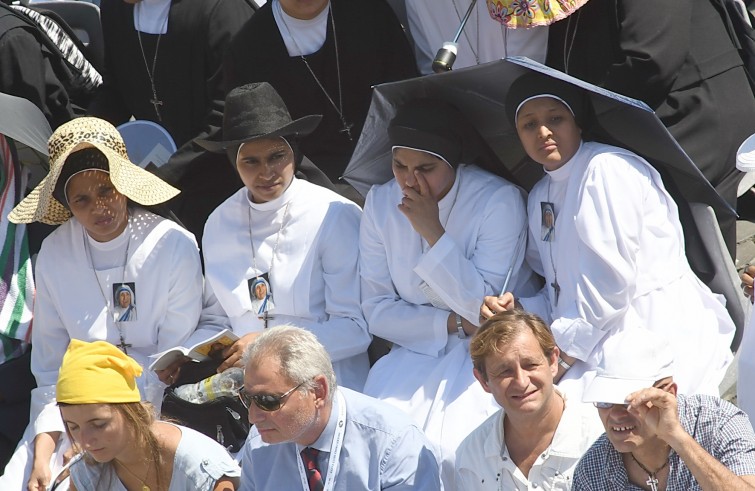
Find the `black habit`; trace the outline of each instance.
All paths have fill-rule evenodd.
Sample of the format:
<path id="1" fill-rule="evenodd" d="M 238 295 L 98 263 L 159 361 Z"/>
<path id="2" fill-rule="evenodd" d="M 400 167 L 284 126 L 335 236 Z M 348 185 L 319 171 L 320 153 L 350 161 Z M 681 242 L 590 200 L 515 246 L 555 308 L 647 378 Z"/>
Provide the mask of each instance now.
<path id="1" fill-rule="evenodd" d="M 160 35 L 136 33 L 133 18 L 134 5 L 120 0 L 102 0 L 101 11 L 105 49 L 105 66 L 104 83 L 89 109 L 91 113 L 118 125 L 131 118 L 152 120 L 166 127 L 180 149 L 157 173 L 183 191 L 170 205 L 181 220 L 200 241 L 205 219 L 216 206 L 242 185 L 237 175 L 224 156 L 206 153 L 190 140 L 212 134 L 222 125 L 223 95 L 217 80 L 224 53 L 233 36 L 255 12 L 246 0 L 173 0 L 170 7 L 167 33 Z M 156 55 L 154 79 L 157 99 L 163 103 L 158 106 L 161 118 L 156 113 L 147 65 L 151 68 Z"/>
<path id="2" fill-rule="evenodd" d="M 273 16 L 271 1 L 262 7 L 242 29 L 232 42 L 223 65 L 225 91 L 247 83 L 267 81 L 279 92 L 294 119 L 311 114 L 323 114 L 323 120 L 315 131 L 300 142 L 303 153 L 315 163 L 334 182 L 342 175 L 359 138 L 370 103 L 373 85 L 418 76 L 412 51 L 401 26 L 394 13 L 384 0 L 331 0 L 331 9 L 335 26 L 340 68 L 344 118 L 352 127 L 350 141 L 339 116 L 299 56 L 290 57 Z M 337 73 L 334 37 L 329 19 L 326 40 L 318 51 L 305 58 L 333 101 L 338 105 L 339 83 Z"/>

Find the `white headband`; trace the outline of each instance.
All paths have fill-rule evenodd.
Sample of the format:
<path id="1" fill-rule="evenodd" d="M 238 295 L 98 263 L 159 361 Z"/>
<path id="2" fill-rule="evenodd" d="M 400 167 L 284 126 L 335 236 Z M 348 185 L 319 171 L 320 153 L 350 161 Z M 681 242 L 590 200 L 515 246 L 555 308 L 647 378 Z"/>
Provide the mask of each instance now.
<path id="1" fill-rule="evenodd" d="M 69 201 L 67 192 L 67 188 L 72 178 L 82 173 L 90 171 L 98 171 L 103 172 L 109 175 L 110 174 L 108 170 L 101 169 L 97 168 L 88 168 L 73 173 L 66 181 L 64 185 L 64 197 L 67 205 Z"/>
<path id="2" fill-rule="evenodd" d="M 515 113 L 514 123 L 517 124 L 518 120 L 518 114 L 524 104 L 534 99 L 542 98 L 547 97 L 555 99 L 559 101 L 565 105 L 569 110 L 573 117 L 575 117 L 574 112 L 569 104 L 562 98 L 552 94 L 545 93 L 532 96 L 525 99 L 517 106 Z"/>
<path id="3" fill-rule="evenodd" d="M 452 168 L 454 167 L 441 155 L 434 152 L 423 149 L 397 145 L 391 147 L 393 152 L 396 149 L 405 149 L 417 151 L 429 154 L 438 158 L 444 162 Z"/>
<path id="4" fill-rule="evenodd" d="M 239 147 L 237 151 L 236 159 L 236 163 L 238 163 L 238 160 L 240 153 L 242 147 L 249 142 L 243 142 Z M 284 141 L 291 151 L 292 155 L 294 152 L 288 140 L 284 137 L 277 137 Z"/>

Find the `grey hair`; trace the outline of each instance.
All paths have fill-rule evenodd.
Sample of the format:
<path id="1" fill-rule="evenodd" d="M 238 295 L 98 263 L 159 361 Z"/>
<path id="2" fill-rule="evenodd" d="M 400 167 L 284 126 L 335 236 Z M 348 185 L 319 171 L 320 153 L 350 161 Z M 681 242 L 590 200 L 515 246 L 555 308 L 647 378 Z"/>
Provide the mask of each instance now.
<path id="1" fill-rule="evenodd" d="M 301 390 L 315 390 L 316 386 L 314 378 L 320 375 L 324 375 L 329 385 L 327 397 L 328 402 L 332 401 L 333 395 L 337 386 L 336 378 L 330 357 L 324 347 L 310 331 L 290 325 L 281 325 L 266 330 L 247 347 L 243 357 L 245 367 L 252 363 L 257 363 L 270 357 L 276 358 L 280 364 L 282 374 L 294 384 L 302 384 Z"/>

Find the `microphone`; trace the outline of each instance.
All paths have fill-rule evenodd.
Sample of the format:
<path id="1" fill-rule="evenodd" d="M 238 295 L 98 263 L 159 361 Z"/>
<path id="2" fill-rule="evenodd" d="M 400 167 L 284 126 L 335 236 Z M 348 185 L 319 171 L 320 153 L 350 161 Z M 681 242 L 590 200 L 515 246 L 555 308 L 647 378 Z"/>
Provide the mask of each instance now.
<path id="1" fill-rule="evenodd" d="M 452 41 L 448 42 L 444 42 L 443 46 L 439 49 L 432 63 L 432 70 L 436 73 L 450 72 L 458 54 L 458 41 L 473 10 L 478 0 L 472 0 L 469 7 L 466 12 Z"/>

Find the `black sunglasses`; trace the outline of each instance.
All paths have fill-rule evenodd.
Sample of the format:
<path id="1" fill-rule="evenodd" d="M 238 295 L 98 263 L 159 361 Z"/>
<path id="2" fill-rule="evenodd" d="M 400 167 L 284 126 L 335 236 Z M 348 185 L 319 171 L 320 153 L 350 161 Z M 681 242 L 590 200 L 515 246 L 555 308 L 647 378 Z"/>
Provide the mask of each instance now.
<path id="1" fill-rule="evenodd" d="M 264 394 L 251 395 L 242 388 L 238 391 L 239 398 L 246 409 L 248 410 L 252 403 L 262 410 L 268 412 L 276 411 L 283 407 L 286 398 L 296 390 L 309 381 L 306 380 L 279 396 Z"/>

